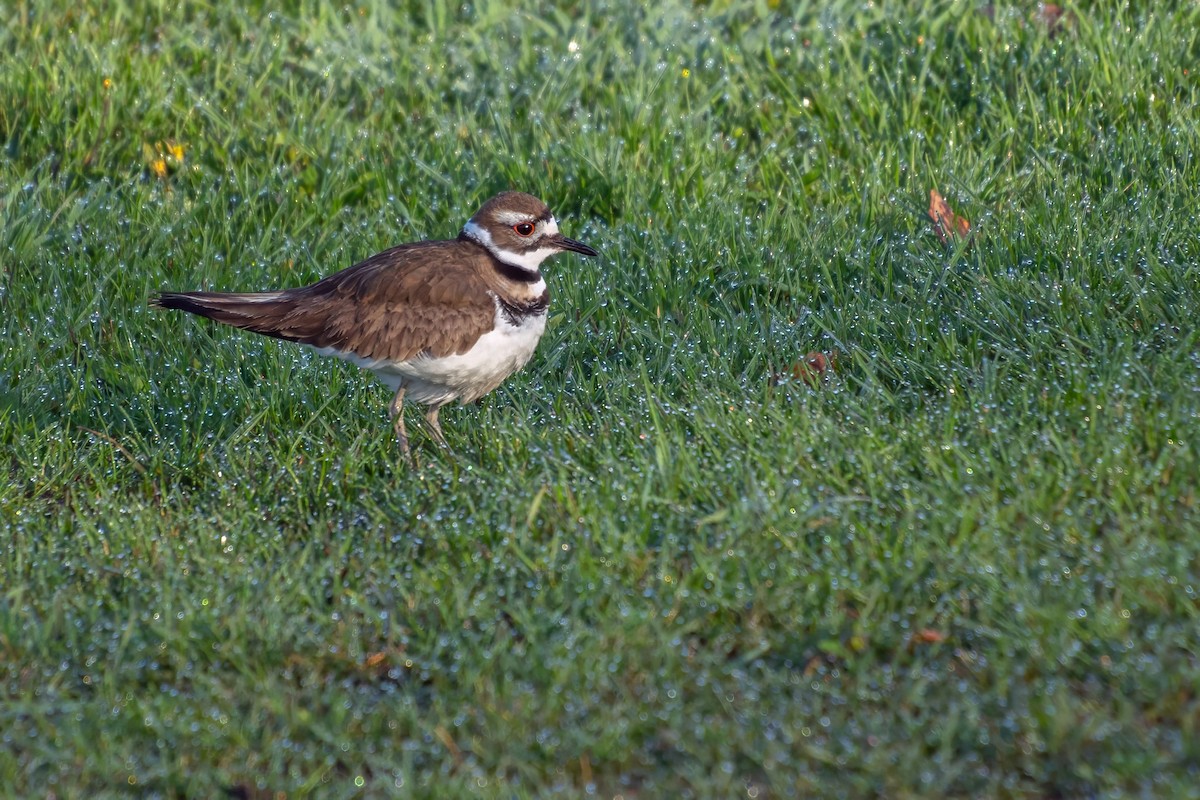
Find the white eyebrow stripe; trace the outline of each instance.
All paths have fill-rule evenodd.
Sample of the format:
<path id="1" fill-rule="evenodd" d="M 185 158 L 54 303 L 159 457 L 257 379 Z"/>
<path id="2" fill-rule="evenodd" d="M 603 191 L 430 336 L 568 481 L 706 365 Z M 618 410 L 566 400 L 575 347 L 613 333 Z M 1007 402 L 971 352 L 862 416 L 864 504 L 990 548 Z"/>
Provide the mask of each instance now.
<path id="1" fill-rule="evenodd" d="M 496 216 L 497 220 L 502 223 L 509 226 L 515 225 L 522 222 L 536 222 L 535 218 L 526 213 L 511 211 L 499 211 Z"/>

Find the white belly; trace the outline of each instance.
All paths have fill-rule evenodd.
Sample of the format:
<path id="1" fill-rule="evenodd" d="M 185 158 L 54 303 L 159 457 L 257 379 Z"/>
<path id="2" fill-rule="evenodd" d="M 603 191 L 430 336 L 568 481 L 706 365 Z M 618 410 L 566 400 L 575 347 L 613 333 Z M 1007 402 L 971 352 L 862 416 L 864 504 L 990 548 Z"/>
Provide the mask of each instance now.
<path id="1" fill-rule="evenodd" d="M 425 405 L 440 405 L 457 400 L 465 404 L 475 401 L 490 392 L 529 361 L 545 329 L 546 317 L 544 313 L 525 317 L 515 326 L 498 309 L 495 328 L 481 337 L 472 348 L 463 353 L 439 358 L 421 356 L 402 362 L 392 362 L 376 359 L 364 359 L 351 353 L 345 353 L 329 348 L 315 348 L 318 353 L 336 356 L 371 371 L 394 391 L 404 386 L 406 390 L 405 399 Z"/>

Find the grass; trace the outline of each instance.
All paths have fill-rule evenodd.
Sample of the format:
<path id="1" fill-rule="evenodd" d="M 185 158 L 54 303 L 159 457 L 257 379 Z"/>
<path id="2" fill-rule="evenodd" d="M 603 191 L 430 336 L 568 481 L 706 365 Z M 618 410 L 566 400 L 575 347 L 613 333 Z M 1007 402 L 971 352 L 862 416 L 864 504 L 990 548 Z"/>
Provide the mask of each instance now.
<path id="1" fill-rule="evenodd" d="M 9 479 L 0 487 L 0 783 L 14 796 L 284 797 L 1049 797 L 1194 796 L 1199 783 L 1200 339 L 1199 11 L 1194 4 L 1082 4 L 1054 36 L 1029 4 L 997 5 L 990 16 L 969 2 L 775 4 L 734 0 L 635 10 L 579 4 L 316 4 L 84 4 L 34 0 L 0 10 L 0 444 Z M 530 366 L 479 405 L 442 414 L 453 456 L 414 431 L 421 469 L 400 464 L 386 419 L 387 391 L 350 366 L 145 305 L 158 289 L 263 289 L 308 282 L 401 241 L 452 236 L 485 197 L 506 187 L 532 191 L 552 204 L 566 232 L 604 251 L 599 263 L 563 256 L 547 265 L 553 300 L 547 335 Z M 923 213 L 932 187 L 973 223 L 973 241 L 942 247 Z M 771 380 L 811 350 L 840 352 L 828 384 Z"/>

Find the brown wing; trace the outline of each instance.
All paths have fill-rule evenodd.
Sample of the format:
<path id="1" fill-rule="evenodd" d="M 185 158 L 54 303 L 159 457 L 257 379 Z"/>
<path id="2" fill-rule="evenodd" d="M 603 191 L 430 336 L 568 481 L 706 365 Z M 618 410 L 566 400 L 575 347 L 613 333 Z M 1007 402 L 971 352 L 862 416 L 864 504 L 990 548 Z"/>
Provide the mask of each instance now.
<path id="1" fill-rule="evenodd" d="M 496 305 L 480 273 L 490 266 L 486 252 L 472 244 L 455 241 L 413 243 L 390 249 L 311 285 L 277 292 L 242 294 L 209 293 L 164 293 L 154 303 L 163 307 L 177 308 L 260 334 L 357 355 L 362 358 L 404 361 L 425 352 L 436 357 L 465 352 L 495 324 Z"/>

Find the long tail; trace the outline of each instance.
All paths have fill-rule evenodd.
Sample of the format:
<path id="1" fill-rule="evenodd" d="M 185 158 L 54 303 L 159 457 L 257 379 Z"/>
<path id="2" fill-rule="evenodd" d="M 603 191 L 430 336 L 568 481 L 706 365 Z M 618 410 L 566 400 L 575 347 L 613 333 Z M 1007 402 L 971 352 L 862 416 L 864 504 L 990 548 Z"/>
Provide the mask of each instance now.
<path id="1" fill-rule="evenodd" d="M 277 338 L 293 341 L 307 341 L 314 331 L 308 330 L 314 321 L 296 313 L 296 303 L 287 291 L 257 293 L 179 292 L 164 292 L 150 299 L 150 306 L 182 310 L 242 329 Z"/>

